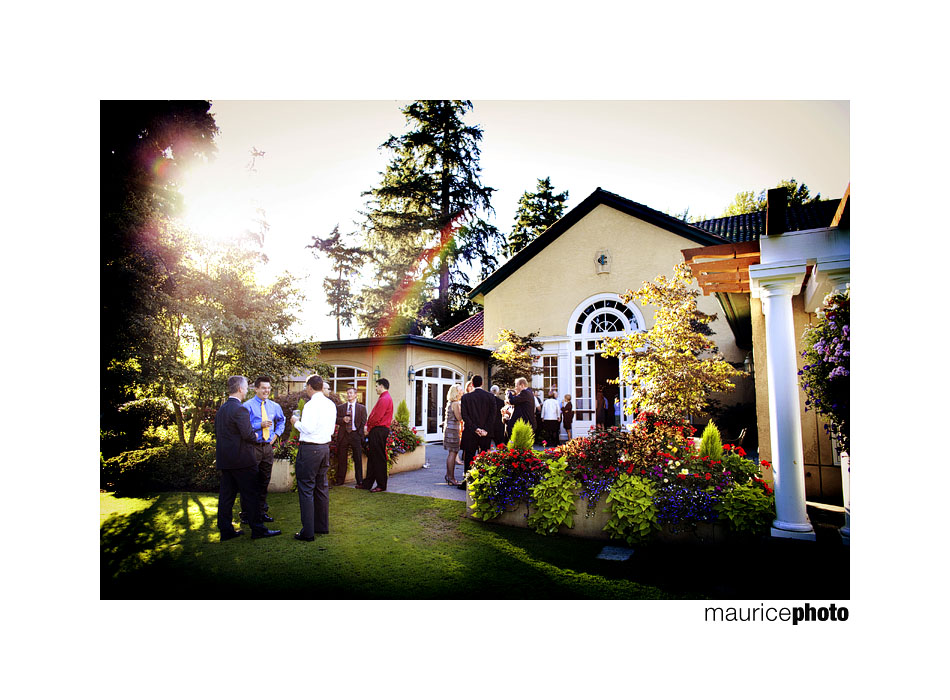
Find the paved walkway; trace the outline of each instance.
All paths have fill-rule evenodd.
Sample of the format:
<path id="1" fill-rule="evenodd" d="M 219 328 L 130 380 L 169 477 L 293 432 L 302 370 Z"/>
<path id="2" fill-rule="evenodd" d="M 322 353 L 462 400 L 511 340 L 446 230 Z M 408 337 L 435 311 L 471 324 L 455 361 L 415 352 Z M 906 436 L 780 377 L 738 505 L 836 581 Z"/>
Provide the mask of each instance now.
<path id="1" fill-rule="evenodd" d="M 390 475 L 388 481 L 387 488 L 388 492 L 441 498 L 450 500 L 465 501 L 465 492 L 453 486 L 448 485 L 445 479 L 447 454 L 441 443 L 428 443 L 426 447 L 426 459 L 425 466 L 416 470 Z M 455 471 L 455 480 L 461 480 L 463 468 L 460 464 Z M 356 484 L 348 483 L 346 487 L 351 487 Z"/>

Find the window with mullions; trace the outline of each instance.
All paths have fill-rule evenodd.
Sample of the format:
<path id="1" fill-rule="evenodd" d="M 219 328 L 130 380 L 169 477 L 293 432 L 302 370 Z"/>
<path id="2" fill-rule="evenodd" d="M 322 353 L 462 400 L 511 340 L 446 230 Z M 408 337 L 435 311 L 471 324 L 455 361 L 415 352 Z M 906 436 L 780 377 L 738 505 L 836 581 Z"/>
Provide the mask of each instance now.
<path id="1" fill-rule="evenodd" d="M 541 365 L 542 375 L 541 373 L 543 395 L 542 398 L 547 398 L 551 391 L 558 392 L 558 359 L 556 355 L 546 355 L 541 357 Z"/>
<path id="2" fill-rule="evenodd" d="M 633 310 L 619 300 L 609 299 L 603 299 L 592 303 L 580 314 L 575 324 L 574 333 L 578 335 L 586 333 L 612 333 L 625 331 L 627 324 L 631 330 L 639 330 L 639 323 Z M 626 325 L 622 319 L 626 319 Z"/>
<path id="3" fill-rule="evenodd" d="M 345 399 L 346 392 L 349 387 L 354 387 L 357 392 L 357 401 L 366 406 L 368 379 L 368 372 L 351 366 L 335 366 L 333 375 L 325 378 L 331 392 L 338 394 L 340 397 Z"/>

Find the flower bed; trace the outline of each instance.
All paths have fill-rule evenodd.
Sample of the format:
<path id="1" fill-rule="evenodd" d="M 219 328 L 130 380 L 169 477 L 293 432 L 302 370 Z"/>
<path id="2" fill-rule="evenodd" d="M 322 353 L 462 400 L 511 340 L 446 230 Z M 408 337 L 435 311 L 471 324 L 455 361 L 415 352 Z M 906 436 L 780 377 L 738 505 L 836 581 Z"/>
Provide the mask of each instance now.
<path id="1" fill-rule="evenodd" d="M 746 459 L 742 447 L 718 444 L 713 452 L 721 458 L 699 453 L 691 440 L 692 428 L 658 420 L 653 415 L 641 414 L 628 432 L 617 428 L 595 430 L 560 447 L 539 452 L 504 448 L 477 455 L 469 472 L 468 502 L 471 518 L 532 527 L 541 534 L 559 533 L 590 537 L 611 537 L 633 543 L 658 538 L 668 540 L 700 533 L 707 540 L 721 540 L 723 532 L 765 533 L 775 513 L 771 487 L 760 477 L 760 466 Z"/>

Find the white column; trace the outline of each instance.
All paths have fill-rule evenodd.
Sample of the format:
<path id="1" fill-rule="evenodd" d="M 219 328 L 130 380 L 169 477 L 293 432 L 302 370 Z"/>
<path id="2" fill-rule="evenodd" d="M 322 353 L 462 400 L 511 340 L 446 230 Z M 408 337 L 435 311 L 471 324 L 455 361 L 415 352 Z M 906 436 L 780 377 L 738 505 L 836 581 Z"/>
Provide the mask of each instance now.
<path id="1" fill-rule="evenodd" d="M 804 466 L 797 366 L 796 340 L 791 299 L 799 292 L 806 268 L 796 265 L 770 269 L 750 270 L 750 278 L 755 280 L 766 321 L 767 372 L 769 390 L 770 428 L 775 495 L 776 515 L 771 531 L 772 536 L 811 540 L 815 540 L 815 533 L 807 515 L 805 498 Z"/>

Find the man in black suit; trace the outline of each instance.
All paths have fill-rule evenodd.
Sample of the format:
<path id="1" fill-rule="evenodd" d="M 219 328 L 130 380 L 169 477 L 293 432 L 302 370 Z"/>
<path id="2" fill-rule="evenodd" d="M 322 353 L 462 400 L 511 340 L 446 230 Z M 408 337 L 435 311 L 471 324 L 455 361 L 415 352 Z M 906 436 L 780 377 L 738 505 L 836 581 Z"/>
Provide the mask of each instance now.
<path id="1" fill-rule="evenodd" d="M 244 534 L 241 530 L 235 530 L 232 522 L 233 506 L 236 496 L 240 493 L 243 507 L 252 531 L 252 539 L 278 535 L 282 531 L 268 529 L 263 525 L 257 488 L 258 466 L 254 445 L 257 440 L 250 423 L 250 413 L 242 404 L 248 390 L 248 380 L 242 376 L 232 376 L 227 379 L 228 397 L 215 414 L 216 466 L 220 472 L 220 482 L 217 521 L 221 542 Z"/>
<path id="2" fill-rule="evenodd" d="M 461 438 L 461 445 L 464 452 L 464 468 L 467 473 L 474 455 L 491 448 L 492 429 L 494 424 L 493 417 L 496 410 L 496 404 L 494 396 L 482 388 L 483 379 L 479 374 L 472 377 L 473 391 L 463 394 L 461 398 L 461 415 L 464 426 Z"/>
<path id="3" fill-rule="evenodd" d="M 513 427 L 519 419 L 524 420 L 537 434 L 534 393 L 528 386 L 527 378 L 520 377 L 515 380 L 515 389 L 517 393 L 509 391 L 507 397 L 508 402 L 513 408 L 512 413 L 506 425 L 506 437 L 510 440 Z"/>
<path id="4" fill-rule="evenodd" d="M 337 461 L 335 485 L 343 485 L 347 474 L 347 451 L 352 451 L 356 482 L 357 487 L 362 485 L 363 478 L 362 461 L 362 445 L 363 429 L 367 420 L 367 412 L 365 406 L 357 402 L 357 393 L 355 388 L 349 387 L 346 393 L 346 402 L 337 407 L 337 423 L 339 427 L 337 434 Z"/>
<path id="5" fill-rule="evenodd" d="M 496 385 L 491 386 L 491 393 L 495 400 L 496 406 L 496 410 L 493 416 L 492 440 L 496 447 L 506 443 L 505 434 L 505 429 L 502 416 L 502 411 L 504 407 L 505 403 L 500 394 L 500 388 Z"/>

